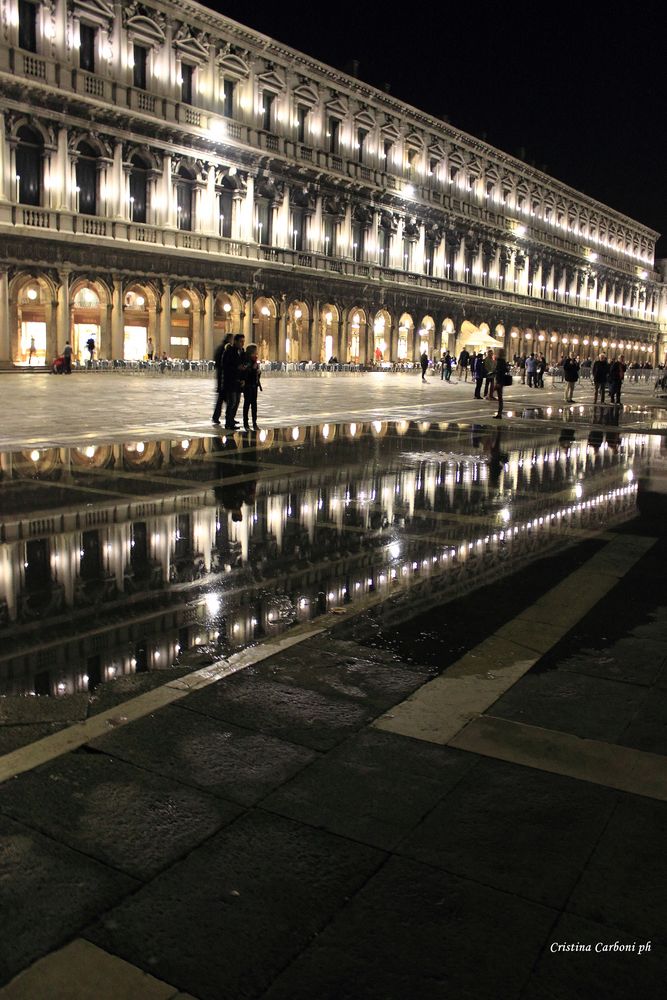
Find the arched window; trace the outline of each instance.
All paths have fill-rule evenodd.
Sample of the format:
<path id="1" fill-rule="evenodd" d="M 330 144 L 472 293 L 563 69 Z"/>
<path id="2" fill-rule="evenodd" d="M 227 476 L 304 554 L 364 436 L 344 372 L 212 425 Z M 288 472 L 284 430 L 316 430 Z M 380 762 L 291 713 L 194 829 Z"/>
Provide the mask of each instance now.
<path id="1" fill-rule="evenodd" d="M 78 205 L 80 214 L 91 215 L 97 215 L 97 199 L 98 158 L 97 153 L 91 145 L 85 142 L 81 142 L 78 149 L 78 158 L 76 164 L 76 182 L 78 190 Z"/>
<path id="2" fill-rule="evenodd" d="M 148 197 L 148 172 L 149 168 L 145 161 L 138 155 L 134 155 L 131 160 L 131 169 L 129 181 L 131 210 L 130 214 L 132 221 L 139 223 L 147 223 Z"/>
<path id="3" fill-rule="evenodd" d="M 36 206 L 41 205 L 42 178 L 43 138 L 37 130 L 28 126 L 22 126 L 18 131 L 18 142 L 16 148 L 16 175 L 18 183 L 18 200 L 20 204 Z"/>
<path id="4" fill-rule="evenodd" d="M 177 194 L 177 216 L 178 228 L 187 231 L 192 231 L 192 208 L 194 181 L 192 173 L 188 168 L 181 166 L 178 171 Z"/>

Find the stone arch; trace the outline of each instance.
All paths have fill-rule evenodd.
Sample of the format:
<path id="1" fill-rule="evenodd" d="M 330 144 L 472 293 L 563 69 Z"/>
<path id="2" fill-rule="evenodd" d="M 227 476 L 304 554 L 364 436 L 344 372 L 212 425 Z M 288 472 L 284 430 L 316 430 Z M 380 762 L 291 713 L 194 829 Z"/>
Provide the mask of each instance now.
<path id="1" fill-rule="evenodd" d="M 415 360 L 415 351 L 414 336 L 415 330 L 414 321 L 410 313 L 405 312 L 399 317 L 398 328 L 398 336 L 397 357 L 399 361 Z"/>
<path id="2" fill-rule="evenodd" d="M 385 309 L 379 309 L 375 314 L 373 321 L 373 361 L 377 364 L 391 360 L 391 334 L 392 318 L 389 312 Z"/>
<path id="3" fill-rule="evenodd" d="M 150 283 L 136 278 L 125 285 L 122 301 L 123 319 L 123 343 L 115 346 L 114 354 L 121 353 L 125 360 L 139 360 L 152 354 L 155 358 L 159 353 L 159 348 L 157 332 L 157 310 L 160 299 L 159 291 Z M 168 351 L 168 344 L 161 349 Z"/>
<path id="4" fill-rule="evenodd" d="M 223 339 L 226 335 L 231 334 L 242 329 L 241 313 L 243 312 L 244 302 L 242 296 L 236 292 L 219 291 L 215 296 L 214 305 L 214 337 L 219 340 Z"/>
<path id="5" fill-rule="evenodd" d="M 279 358 L 278 343 L 278 309 L 274 298 L 261 296 L 255 299 L 253 306 L 253 330 L 251 340 L 258 345 L 258 354 L 260 361 Z"/>
<path id="6" fill-rule="evenodd" d="M 108 357 L 110 353 L 110 342 L 108 324 L 108 315 L 112 297 L 109 286 L 101 279 L 78 276 L 72 283 L 69 290 L 70 340 L 74 357 L 81 361 L 88 359 L 87 342 L 94 341 L 96 358 Z"/>
<path id="7" fill-rule="evenodd" d="M 435 356 L 436 352 L 436 326 L 434 318 L 428 314 L 422 318 L 418 328 L 419 342 L 416 346 L 419 356 L 425 351 L 430 357 Z"/>
<path id="8" fill-rule="evenodd" d="M 340 323 L 340 309 L 332 303 L 326 303 L 321 307 L 319 321 L 320 330 L 319 345 L 319 357 L 313 359 L 327 363 L 331 357 L 339 357 Z"/>
<path id="9" fill-rule="evenodd" d="M 353 306 L 348 311 L 347 334 L 346 338 L 347 348 L 347 361 L 354 364 L 365 363 L 367 359 L 367 343 L 368 317 L 364 308 L 357 306 Z"/>
<path id="10" fill-rule="evenodd" d="M 311 311 L 307 303 L 301 300 L 294 300 L 289 303 L 287 310 L 285 356 L 287 361 L 295 363 L 306 359 L 309 351 L 309 335 Z"/>
<path id="11" fill-rule="evenodd" d="M 200 292 L 190 285 L 178 285 L 172 292 L 170 306 L 169 345 L 161 347 L 169 357 L 181 359 L 193 359 L 201 356 L 202 320 L 203 300 Z"/>
<path id="12" fill-rule="evenodd" d="M 53 358 L 57 352 L 56 311 L 57 287 L 52 279 L 46 275 L 34 272 L 20 271 L 9 281 L 10 345 L 12 363 L 17 366 L 50 366 Z"/>

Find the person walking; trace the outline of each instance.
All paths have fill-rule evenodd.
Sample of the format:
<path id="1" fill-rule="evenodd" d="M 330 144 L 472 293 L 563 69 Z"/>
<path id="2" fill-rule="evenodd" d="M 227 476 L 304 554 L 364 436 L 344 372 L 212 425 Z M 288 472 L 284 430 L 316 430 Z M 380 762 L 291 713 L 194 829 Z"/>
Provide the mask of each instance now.
<path id="1" fill-rule="evenodd" d="M 458 359 L 459 373 L 459 378 L 464 381 L 468 381 L 468 369 L 470 358 L 470 354 L 465 347 L 461 352 Z"/>
<path id="2" fill-rule="evenodd" d="M 525 368 L 527 383 L 528 387 L 535 387 L 535 379 L 537 368 L 537 362 L 533 353 L 531 353 L 525 361 Z"/>
<path id="3" fill-rule="evenodd" d="M 36 349 L 35 340 L 34 336 L 31 336 L 28 354 L 29 360 L 29 366 L 31 366 L 33 357 L 36 353 Z"/>
<path id="4" fill-rule="evenodd" d="M 503 403 L 504 387 L 512 382 L 509 365 L 506 359 L 504 348 L 499 348 L 496 353 L 495 360 L 495 389 L 498 401 L 498 410 L 492 419 L 501 419 L 503 414 Z"/>
<path id="5" fill-rule="evenodd" d="M 92 368 L 94 359 L 95 347 L 95 341 L 91 336 L 86 343 L 86 347 L 89 353 L 89 359 L 86 367 Z"/>
<path id="6" fill-rule="evenodd" d="M 564 394 L 564 402 L 573 402 L 574 387 L 579 377 L 579 362 L 574 359 L 570 353 L 563 359 L 563 374 L 565 387 Z"/>
<path id="7" fill-rule="evenodd" d="M 255 343 L 248 345 L 245 354 L 246 367 L 243 376 L 243 386 L 242 390 L 244 399 L 243 410 L 243 425 L 246 432 L 250 429 L 248 421 L 249 412 L 252 416 L 253 430 L 257 431 L 259 428 L 257 422 L 257 403 L 258 391 L 263 391 L 261 383 L 261 375 L 258 358 L 258 347 Z"/>
<path id="8" fill-rule="evenodd" d="M 69 339 L 66 343 L 62 353 L 63 359 L 63 374 L 71 374 L 72 370 L 72 348 Z"/>
<path id="9" fill-rule="evenodd" d="M 245 339 L 244 334 L 236 334 L 233 338 L 232 344 L 227 347 L 222 356 L 222 388 L 225 395 L 226 406 L 225 417 L 225 428 L 229 430 L 237 429 L 239 425 L 235 420 L 240 400 L 241 384 L 245 363 L 244 345 Z"/>
<path id="10" fill-rule="evenodd" d="M 624 356 L 622 354 L 619 358 L 615 358 L 610 367 L 609 373 L 610 401 L 616 405 L 620 405 L 621 399 L 621 389 L 627 367 L 624 360 Z"/>
<path id="11" fill-rule="evenodd" d="M 485 375 L 484 357 L 481 351 L 476 354 L 478 355 L 473 355 L 472 362 L 472 371 L 475 384 L 474 398 L 481 399 L 481 390 Z"/>
<path id="12" fill-rule="evenodd" d="M 421 374 L 421 378 L 422 382 L 426 382 L 426 373 L 428 369 L 429 365 L 429 360 L 428 355 L 425 350 L 420 356 Z"/>
<path id="13" fill-rule="evenodd" d="M 442 355 L 441 364 L 441 380 L 450 381 L 451 377 L 451 362 L 452 360 L 450 352 L 448 350 Z"/>
<path id="14" fill-rule="evenodd" d="M 214 361 L 216 385 L 216 401 L 212 417 L 212 424 L 219 425 L 223 405 L 226 401 L 223 385 L 223 374 L 222 361 L 224 352 L 232 342 L 232 334 L 227 334 L 214 353 Z"/>
<path id="15" fill-rule="evenodd" d="M 544 388 L 544 375 L 547 366 L 545 357 L 543 354 L 538 357 L 535 380 L 535 387 Z"/>
<path id="16" fill-rule="evenodd" d="M 600 403 L 604 405 L 605 399 L 605 395 L 609 373 L 609 364 L 604 353 L 601 353 L 593 365 L 592 369 L 592 373 L 594 385 L 594 404 Z"/>

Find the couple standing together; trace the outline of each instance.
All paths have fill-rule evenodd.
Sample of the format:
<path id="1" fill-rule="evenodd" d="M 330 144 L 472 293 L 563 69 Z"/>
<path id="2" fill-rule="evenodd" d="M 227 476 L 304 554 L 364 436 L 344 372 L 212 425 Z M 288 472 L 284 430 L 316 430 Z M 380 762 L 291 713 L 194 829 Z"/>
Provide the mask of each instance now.
<path id="1" fill-rule="evenodd" d="M 258 431 L 257 418 L 257 401 L 258 391 L 262 391 L 257 344 L 251 344 L 244 350 L 245 338 L 242 334 L 227 335 L 216 351 L 214 356 L 217 397 L 212 419 L 212 423 L 219 426 L 223 403 L 225 404 L 225 429 L 234 430 L 241 427 L 235 419 L 242 392 L 244 397 L 243 416 L 244 429 L 249 430 L 249 415 L 252 415 L 253 429 Z"/>

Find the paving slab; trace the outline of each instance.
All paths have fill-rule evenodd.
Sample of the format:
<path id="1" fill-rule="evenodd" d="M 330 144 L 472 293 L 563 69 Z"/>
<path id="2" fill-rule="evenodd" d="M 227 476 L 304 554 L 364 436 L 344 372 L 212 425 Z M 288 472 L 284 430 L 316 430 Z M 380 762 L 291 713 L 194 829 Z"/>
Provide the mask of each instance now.
<path id="1" fill-rule="evenodd" d="M 591 648 L 582 648 L 580 652 L 557 664 L 560 671 L 603 677 L 612 680 L 625 681 L 632 684 L 649 685 L 654 684 L 660 675 L 667 656 L 667 643 L 644 638 L 629 636 L 607 646 Z"/>
<path id="2" fill-rule="evenodd" d="M 555 911 L 407 859 L 391 858 L 339 915 L 282 974 L 267 993 L 265 1000 L 403 1000 L 409 996 L 425 1000 L 496 1000 L 517 998 L 557 917 Z"/>
<path id="3" fill-rule="evenodd" d="M 524 677 L 488 709 L 493 716 L 536 726 L 563 731 L 586 738 L 614 742 L 619 738 L 649 695 L 648 687 L 579 674 L 553 670 L 542 673 L 531 673 Z"/>
<path id="4" fill-rule="evenodd" d="M 66 724 L 78 721 L 86 718 L 88 707 L 88 694 L 74 694 L 65 698 L 44 697 L 36 696 L 16 696 L 8 695 L 0 698 L 0 725 L 37 724 L 53 723 L 58 724 Z"/>
<path id="5" fill-rule="evenodd" d="M 226 678 L 201 691 L 188 695 L 180 703 L 183 708 L 244 727 L 266 733 L 317 750 L 328 750 L 370 721 L 378 712 L 371 704 L 339 694 L 326 693 L 307 687 L 297 686 L 276 682 L 259 669 L 252 667 Z"/>
<path id="6" fill-rule="evenodd" d="M 650 696 L 640 708 L 619 739 L 621 745 L 631 747 L 656 754 L 667 755 L 667 690 L 659 687 L 651 691 Z"/>
<path id="7" fill-rule="evenodd" d="M 520 1000 L 589 1000 L 602 996 L 607 1000 L 626 1000 L 630 997 L 641 998 L 656 998 L 664 993 L 664 985 L 667 980 L 667 950 L 653 942 L 651 949 L 640 952 L 640 947 L 646 947 L 647 942 L 625 931 L 566 913 L 559 919 L 528 983 Z M 632 951 L 611 950 L 615 944 L 634 946 Z M 571 951 L 558 950 L 559 945 L 571 946 Z M 591 950 L 576 950 L 577 945 L 590 946 Z"/>
<path id="8" fill-rule="evenodd" d="M 313 640 L 299 645 L 268 660 L 264 665 L 266 676 L 274 681 L 292 686 L 305 687 L 323 694 L 337 694 L 369 704 L 375 709 L 382 711 L 396 703 L 421 686 L 434 672 L 427 667 L 404 664 L 399 661 L 392 663 L 364 656 L 362 649 L 357 648 L 356 655 L 325 648 L 322 642 L 317 643 Z"/>
<path id="9" fill-rule="evenodd" d="M 667 828 L 667 803 L 627 795 L 623 795 L 591 858 L 567 906 L 568 911 L 624 930 L 631 934 L 667 944 L 667 928 L 664 917 L 667 894 L 667 854 L 665 850 L 665 832 Z"/>
<path id="10" fill-rule="evenodd" d="M 0 725 L 0 755 L 7 754 L 22 747 L 28 746 L 36 741 L 53 734 L 68 725 L 68 722 L 50 723 L 43 723 L 8 725 Z"/>
<path id="11" fill-rule="evenodd" d="M 390 734 L 367 729 L 349 739 L 312 764 L 263 801 L 263 807 L 289 817 L 380 848 L 389 849 L 469 771 L 476 761 L 476 756 Z"/>
<path id="12" fill-rule="evenodd" d="M 316 752 L 291 743 L 195 712 L 185 711 L 177 705 L 165 708 L 132 724 L 94 741 L 90 745 L 100 751 L 154 772 L 244 805 L 253 805 L 316 758 Z"/>
<path id="13" fill-rule="evenodd" d="M 419 861 L 556 908 L 562 908 L 582 871 L 617 802 L 617 793 L 570 779 L 490 759 L 479 759 L 477 763 L 425 818 L 416 829 L 406 835 L 396 850 Z"/>
<path id="14" fill-rule="evenodd" d="M 73 848 L 144 882 L 239 815 L 239 807 L 102 754 L 80 752 L 66 755 L 0 786 L 0 812 L 24 823 Z"/>
<path id="15" fill-rule="evenodd" d="M 101 947 L 204 1000 L 257 998 L 265 991 L 279 972 L 295 957 L 383 862 L 385 853 L 256 809 L 218 834 L 90 928 L 84 936 Z"/>
<path id="16" fill-rule="evenodd" d="M 5 983 L 39 957 L 61 946 L 96 916 L 135 890 L 139 883 L 121 872 L 115 871 L 4 816 L 0 816 L 1 871 L 0 884 L 0 911 L 3 917 L 0 939 L 0 985 Z"/>
<path id="17" fill-rule="evenodd" d="M 133 966 L 82 939 L 77 939 L 60 950 L 49 955 L 37 962 L 18 976 L 0 992 L 0 1000 L 36 1000 L 40 998 L 51 1000 L 130 1000 L 176 1000 L 177 993 L 173 987 L 154 978 Z"/>

